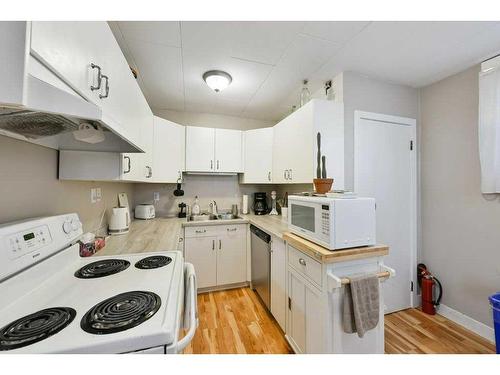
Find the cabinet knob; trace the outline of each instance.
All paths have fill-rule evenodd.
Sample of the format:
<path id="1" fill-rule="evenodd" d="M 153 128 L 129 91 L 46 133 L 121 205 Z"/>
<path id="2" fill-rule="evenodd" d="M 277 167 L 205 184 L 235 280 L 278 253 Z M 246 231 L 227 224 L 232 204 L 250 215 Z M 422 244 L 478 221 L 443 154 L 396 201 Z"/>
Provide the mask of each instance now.
<path id="1" fill-rule="evenodd" d="M 300 264 L 304 266 L 306 266 L 306 261 L 302 258 L 300 258 L 299 261 Z"/>

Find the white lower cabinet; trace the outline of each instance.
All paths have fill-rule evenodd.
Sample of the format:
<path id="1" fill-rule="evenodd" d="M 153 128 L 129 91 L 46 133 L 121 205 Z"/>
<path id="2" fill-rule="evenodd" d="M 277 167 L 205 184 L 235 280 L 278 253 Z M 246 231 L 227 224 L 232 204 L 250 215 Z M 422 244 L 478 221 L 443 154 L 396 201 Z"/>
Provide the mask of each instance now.
<path id="1" fill-rule="evenodd" d="M 242 283 L 246 282 L 246 248 L 247 224 L 237 224 L 235 225 L 222 225 L 186 227 L 184 236 L 185 240 L 184 249 L 186 261 L 194 265 L 197 275 L 198 288 L 208 288 Z"/>
<path id="2" fill-rule="evenodd" d="M 287 277 L 286 246 L 283 240 L 273 235 L 271 246 L 271 312 L 283 331 L 286 331 L 287 298 L 286 286 L 287 284 Z"/>
<path id="3" fill-rule="evenodd" d="M 288 323 L 287 336 L 295 351 L 299 353 L 322 353 L 325 351 L 324 346 L 324 339 L 325 327 L 323 327 L 322 311 L 323 309 L 322 294 L 319 290 L 293 270 L 289 269 L 288 275 L 289 279 Z"/>
<path id="4" fill-rule="evenodd" d="M 196 275 L 198 288 L 204 288 L 217 285 L 217 258 L 216 245 L 217 237 L 191 237 L 185 239 L 185 258 L 187 262 L 192 263 L 196 271 Z"/>

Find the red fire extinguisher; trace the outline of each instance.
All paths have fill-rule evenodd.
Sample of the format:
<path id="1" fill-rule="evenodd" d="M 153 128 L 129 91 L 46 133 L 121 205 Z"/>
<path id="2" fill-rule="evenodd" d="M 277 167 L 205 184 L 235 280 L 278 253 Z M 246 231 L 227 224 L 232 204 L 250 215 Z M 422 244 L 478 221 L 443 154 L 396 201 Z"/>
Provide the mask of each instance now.
<path id="1" fill-rule="evenodd" d="M 436 308 L 440 303 L 443 292 L 442 286 L 439 280 L 430 273 L 425 265 L 421 263 L 418 266 L 418 281 L 421 288 L 422 306 L 422 311 L 428 314 L 432 315 L 436 315 Z M 434 300 L 435 290 L 436 285 L 439 291 L 438 296 Z"/>

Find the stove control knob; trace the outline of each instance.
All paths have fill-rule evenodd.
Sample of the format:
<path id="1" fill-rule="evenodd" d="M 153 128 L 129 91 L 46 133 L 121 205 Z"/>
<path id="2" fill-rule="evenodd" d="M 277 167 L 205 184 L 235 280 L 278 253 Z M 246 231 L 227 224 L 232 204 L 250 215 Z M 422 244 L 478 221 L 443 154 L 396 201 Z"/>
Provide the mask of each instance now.
<path id="1" fill-rule="evenodd" d="M 62 230 L 63 228 L 64 233 L 69 234 L 72 230 L 72 226 L 70 221 L 65 221 L 63 224 Z"/>
<path id="2" fill-rule="evenodd" d="M 77 230 L 81 227 L 81 224 L 79 220 L 72 220 L 71 223 L 72 230 L 76 231 Z"/>

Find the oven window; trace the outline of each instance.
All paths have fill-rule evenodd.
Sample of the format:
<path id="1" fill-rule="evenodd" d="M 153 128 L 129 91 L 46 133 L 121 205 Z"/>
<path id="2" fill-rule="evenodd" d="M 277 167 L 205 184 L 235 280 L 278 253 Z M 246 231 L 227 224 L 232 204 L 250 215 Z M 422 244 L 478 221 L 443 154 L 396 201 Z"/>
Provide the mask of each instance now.
<path id="1" fill-rule="evenodd" d="M 294 204 L 292 204 L 291 211 L 291 223 L 296 226 L 302 228 L 311 232 L 315 232 L 315 209 L 312 207 Z"/>

